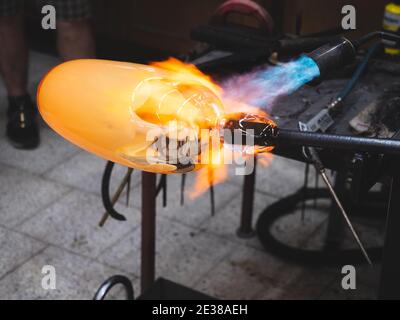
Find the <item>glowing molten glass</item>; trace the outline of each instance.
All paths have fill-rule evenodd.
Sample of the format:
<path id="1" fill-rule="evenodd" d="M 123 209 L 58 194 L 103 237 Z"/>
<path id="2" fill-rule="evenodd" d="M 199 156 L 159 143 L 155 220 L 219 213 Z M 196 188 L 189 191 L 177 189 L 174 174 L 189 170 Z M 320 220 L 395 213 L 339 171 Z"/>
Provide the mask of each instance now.
<path id="1" fill-rule="evenodd" d="M 151 146 L 161 137 L 166 137 L 178 144 L 197 134 L 199 129 L 215 128 L 223 116 L 223 108 L 219 98 L 219 89 L 209 79 L 194 68 L 182 68 L 181 63 L 173 60 L 166 64 L 155 64 L 151 66 L 129 63 L 92 59 L 90 60 L 75 60 L 58 65 L 45 76 L 40 85 L 37 97 L 40 113 L 49 126 L 65 138 L 86 150 L 106 159 L 134 168 L 159 173 L 185 172 L 197 169 L 201 165 L 193 164 L 179 166 L 169 159 L 160 155 L 158 150 Z M 169 137 L 169 131 L 172 126 L 178 132 L 177 137 Z M 199 156 L 193 153 L 191 157 Z"/>

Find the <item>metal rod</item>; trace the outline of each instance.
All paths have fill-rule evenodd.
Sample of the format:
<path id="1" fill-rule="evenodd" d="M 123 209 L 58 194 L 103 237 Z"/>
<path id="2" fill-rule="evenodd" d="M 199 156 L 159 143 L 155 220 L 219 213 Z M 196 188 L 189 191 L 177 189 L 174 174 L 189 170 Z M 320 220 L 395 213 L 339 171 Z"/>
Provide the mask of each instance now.
<path id="1" fill-rule="evenodd" d="M 303 191 L 304 198 L 302 202 L 301 209 L 301 222 L 304 222 L 305 212 L 306 203 L 306 199 L 305 195 L 307 191 L 308 186 L 309 168 L 310 164 L 308 163 L 305 164 L 304 180 L 303 184 L 303 188 L 302 193 Z"/>
<path id="2" fill-rule="evenodd" d="M 130 198 L 131 180 L 131 175 L 129 175 L 127 183 L 126 201 L 126 205 L 128 208 L 129 204 Z"/>
<path id="3" fill-rule="evenodd" d="M 210 202 L 211 212 L 211 216 L 214 216 L 215 214 L 215 201 L 214 182 L 214 177 L 213 170 L 212 168 L 208 168 L 208 180 L 209 184 Z"/>
<path id="4" fill-rule="evenodd" d="M 111 200 L 112 205 L 113 205 L 117 202 L 123 191 L 126 185 L 128 185 L 127 193 L 129 193 L 130 186 L 129 181 L 130 183 L 131 176 L 133 169 L 129 168 L 128 168 L 127 172 L 123 178 L 121 182 L 113 196 Z M 101 227 L 103 227 L 109 216 L 108 211 L 104 212 L 102 217 L 98 225 Z"/>
<path id="5" fill-rule="evenodd" d="M 314 188 L 317 189 L 319 188 L 319 173 L 317 169 L 315 169 L 315 177 Z M 318 200 L 316 196 L 314 196 L 313 201 L 313 207 L 316 208 L 317 208 L 317 200 Z"/>
<path id="6" fill-rule="evenodd" d="M 164 183 L 163 190 L 163 207 L 165 208 L 167 205 L 167 175 L 163 175 L 164 179 L 163 185 Z"/>
<path id="7" fill-rule="evenodd" d="M 313 147 L 309 147 L 308 150 L 311 159 L 315 167 L 318 171 L 326 185 L 333 199 L 338 207 L 348 226 L 353 236 L 361 250 L 365 258 L 369 265 L 372 265 L 371 259 L 370 259 L 368 254 L 365 249 L 347 214 L 330 181 L 327 175 L 324 167 L 321 161 L 317 152 Z"/>
<path id="8" fill-rule="evenodd" d="M 242 195 L 242 205 L 241 210 L 240 225 L 237 231 L 238 237 L 243 238 L 250 238 L 254 236 L 254 230 L 252 226 L 253 214 L 254 198 L 255 188 L 256 170 L 257 164 L 256 162 L 257 158 L 255 155 L 254 160 L 254 169 L 252 173 L 248 175 L 245 175 L 244 180 Z"/>
<path id="9" fill-rule="evenodd" d="M 147 289 L 151 287 L 155 279 L 155 243 L 156 221 L 156 174 L 146 172 L 142 172 L 142 200 L 141 213 L 142 217 L 141 242 L 141 292 L 144 293 Z"/>
<path id="10" fill-rule="evenodd" d="M 338 250 L 344 241 L 346 224 L 338 207 L 336 202 L 332 199 L 330 206 L 326 232 L 325 243 L 325 248 L 328 250 Z M 336 172 L 335 178 L 334 189 L 337 196 L 342 202 L 348 202 L 347 188 L 347 184 L 348 172 L 345 170 Z M 319 178 L 319 172 L 318 175 Z"/>
<path id="11" fill-rule="evenodd" d="M 345 210 L 337 196 L 327 176 L 325 171 L 324 170 L 321 174 L 321 175 L 324 181 L 328 188 L 328 189 L 340 210 L 340 211 L 352 233 L 355 239 L 363 254 L 369 265 L 372 265 L 372 263 L 367 252 L 366 251 L 362 243 L 350 220 L 349 219 L 347 214 Z"/>
<path id="12" fill-rule="evenodd" d="M 180 200 L 180 205 L 183 206 L 184 204 L 184 196 L 185 186 L 186 178 L 186 174 L 182 174 L 181 179 Z"/>

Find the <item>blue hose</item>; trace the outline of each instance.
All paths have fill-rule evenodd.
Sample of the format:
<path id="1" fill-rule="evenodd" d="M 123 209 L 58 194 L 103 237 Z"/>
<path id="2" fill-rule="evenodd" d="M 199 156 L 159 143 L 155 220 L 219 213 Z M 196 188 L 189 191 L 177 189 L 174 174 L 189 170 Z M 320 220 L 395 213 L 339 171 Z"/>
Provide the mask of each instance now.
<path id="1" fill-rule="evenodd" d="M 335 100 L 344 100 L 352 90 L 355 86 L 366 68 L 370 59 L 376 54 L 378 53 L 382 46 L 382 42 L 377 42 L 369 48 L 361 63 L 358 66 L 352 77 L 336 98 Z"/>

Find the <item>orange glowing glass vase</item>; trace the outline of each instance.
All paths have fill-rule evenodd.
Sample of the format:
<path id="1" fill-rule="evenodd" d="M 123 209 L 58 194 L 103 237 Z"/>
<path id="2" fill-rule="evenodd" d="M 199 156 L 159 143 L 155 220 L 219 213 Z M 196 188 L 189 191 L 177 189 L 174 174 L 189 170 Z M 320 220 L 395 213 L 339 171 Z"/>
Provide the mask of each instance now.
<path id="1" fill-rule="evenodd" d="M 67 61 L 55 67 L 43 78 L 38 90 L 37 101 L 41 115 L 50 127 L 66 139 L 86 150 L 104 158 L 123 165 L 147 171 L 162 173 L 185 172 L 197 169 L 201 166 L 192 163 L 181 166 L 158 151 L 153 145 L 161 136 L 167 136 L 172 124 L 178 132 L 175 143 L 187 140 L 190 133 L 197 133 L 199 129 L 214 128 L 222 118 L 223 108 L 218 96 L 218 88 L 209 81 L 193 70 L 182 71 L 178 61 L 171 61 L 167 67 L 158 65 L 150 66 L 131 63 L 91 59 Z M 195 154 L 191 157 L 199 156 Z"/>

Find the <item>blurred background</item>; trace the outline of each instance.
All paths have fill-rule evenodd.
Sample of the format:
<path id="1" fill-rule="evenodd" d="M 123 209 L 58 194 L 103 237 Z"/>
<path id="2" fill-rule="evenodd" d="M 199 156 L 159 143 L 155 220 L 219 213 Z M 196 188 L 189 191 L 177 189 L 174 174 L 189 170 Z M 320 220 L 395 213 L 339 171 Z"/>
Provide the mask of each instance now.
<path id="1" fill-rule="evenodd" d="M 190 39 L 190 29 L 200 25 L 207 24 L 216 10 L 225 1 L 213 0 L 189 2 L 185 1 L 173 0 L 161 3 L 157 1 L 128 1 L 118 0 L 111 3 L 105 0 L 93 1 L 93 24 L 99 56 L 120 58 L 124 60 L 141 59 L 146 55 L 150 59 L 161 55 L 184 54 L 195 48 L 196 42 Z M 342 16 L 341 10 L 344 5 L 354 5 L 357 9 L 357 29 L 351 32 L 351 37 L 359 36 L 371 31 L 381 29 L 384 8 L 388 1 L 378 0 L 367 3 L 363 1 L 329 1 L 323 2 L 315 0 L 271 1 L 260 1 L 255 1 L 267 10 L 273 18 L 276 31 L 304 35 L 318 33 L 324 30 L 339 29 Z M 32 45 L 41 45 L 49 50 L 55 48 L 48 31 L 44 31 L 40 26 L 41 15 L 30 15 L 29 20 L 29 30 L 32 37 Z M 254 20 L 245 16 L 236 14 L 229 17 L 230 21 L 242 24 L 254 25 Z"/>

